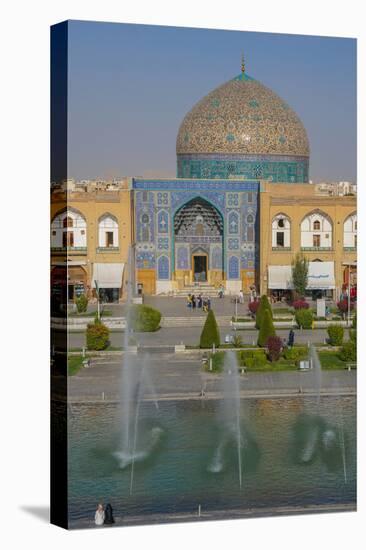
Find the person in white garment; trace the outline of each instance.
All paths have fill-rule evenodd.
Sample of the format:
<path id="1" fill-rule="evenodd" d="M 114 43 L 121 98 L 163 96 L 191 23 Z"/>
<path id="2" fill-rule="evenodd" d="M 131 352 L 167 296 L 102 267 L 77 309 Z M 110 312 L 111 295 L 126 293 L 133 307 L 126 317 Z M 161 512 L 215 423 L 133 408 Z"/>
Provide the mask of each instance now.
<path id="1" fill-rule="evenodd" d="M 100 502 L 95 513 L 95 524 L 98 526 L 100 526 L 104 524 L 105 514 L 103 506 Z"/>

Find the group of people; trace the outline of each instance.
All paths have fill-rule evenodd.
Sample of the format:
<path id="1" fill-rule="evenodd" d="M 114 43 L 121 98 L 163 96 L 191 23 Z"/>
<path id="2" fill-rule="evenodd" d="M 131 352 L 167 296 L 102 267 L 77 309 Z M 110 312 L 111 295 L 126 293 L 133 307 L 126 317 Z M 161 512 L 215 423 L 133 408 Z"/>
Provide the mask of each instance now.
<path id="1" fill-rule="evenodd" d="M 197 297 L 193 294 L 188 294 L 187 299 L 187 307 L 191 308 L 193 310 L 197 308 L 197 309 L 201 309 L 205 312 L 208 312 L 211 308 L 211 301 L 209 297 L 203 297 L 200 293 Z"/>
<path id="2" fill-rule="evenodd" d="M 106 525 L 111 525 L 115 523 L 114 517 L 113 516 L 113 510 L 111 504 L 108 503 L 104 509 L 103 503 L 99 503 L 95 513 L 95 525 L 99 526 Z"/>

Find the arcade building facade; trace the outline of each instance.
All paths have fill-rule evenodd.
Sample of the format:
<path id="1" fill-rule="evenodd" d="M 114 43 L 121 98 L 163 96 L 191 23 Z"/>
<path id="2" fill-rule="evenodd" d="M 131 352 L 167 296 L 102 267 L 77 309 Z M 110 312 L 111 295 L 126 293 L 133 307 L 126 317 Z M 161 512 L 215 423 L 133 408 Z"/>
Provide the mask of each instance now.
<path id="1" fill-rule="evenodd" d="M 97 283 L 109 301 L 122 300 L 126 262 L 132 249 L 136 286 L 146 294 L 175 294 L 197 285 L 216 288 L 222 284 L 228 294 L 248 293 L 255 288 L 258 294 L 267 293 L 282 298 L 292 290 L 291 263 L 297 252 L 302 252 L 309 260 L 309 294 L 321 293 L 337 299 L 346 285 L 356 288 L 357 258 L 357 220 L 355 196 L 321 196 L 308 181 L 310 148 L 306 131 L 300 119 L 287 103 L 271 90 L 246 74 L 243 62 L 240 74 L 211 92 L 197 103 L 183 119 L 177 135 L 177 178 L 167 179 L 130 178 L 124 187 L 117 190 L 106 185 L 105 189 L 67 193 L 67 208 L 61 208 L 62 194 L 52 193 L 51 251 L 54 278 L 57 282 L 57 267 L 68 264 L 69 301 L 84 291 L 93 297 Z"/>

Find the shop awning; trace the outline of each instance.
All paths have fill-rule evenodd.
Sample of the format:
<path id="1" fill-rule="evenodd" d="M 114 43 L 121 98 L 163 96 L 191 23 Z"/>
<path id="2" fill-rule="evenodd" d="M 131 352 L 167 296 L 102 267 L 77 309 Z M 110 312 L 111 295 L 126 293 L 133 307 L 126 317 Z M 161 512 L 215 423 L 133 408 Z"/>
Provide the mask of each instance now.
<path id="1" fill-rule="evenodd" d="M 92 287 L 95 288 L 95 280 L 100 288 L 121 288 L 122 284 L 122 279 L 124 268 L 124 263 L 95 263 L 93 267 L 93 272 Z"/>
<path id="2" fill-rule="evenodd" d="M 334 262 L 315 262 L 309 262 L 308 281 L 307 289 L 311 290 L 314 289 L 335 289 L 334 266 Z M 286 265 L 282 266 L 268 266 L 268 288 L 279 290 L 293 289 L 292 278 L 292 266 Z"/>
<path id="3" fill-rule="evenodd" d="M 314 261 L 309 263 L 308 284 L 307 289 L 334 289 L 335 287 L 334 266 L 334 262 L 318 262 Z"/>
<path id="4" fill-rule="evenodd" d="M 279 290 L 292 289 L 292 270 L 291 266 L 285 265 L 280 266 L 268 266 L 268 289 L 274 289 Z"/>

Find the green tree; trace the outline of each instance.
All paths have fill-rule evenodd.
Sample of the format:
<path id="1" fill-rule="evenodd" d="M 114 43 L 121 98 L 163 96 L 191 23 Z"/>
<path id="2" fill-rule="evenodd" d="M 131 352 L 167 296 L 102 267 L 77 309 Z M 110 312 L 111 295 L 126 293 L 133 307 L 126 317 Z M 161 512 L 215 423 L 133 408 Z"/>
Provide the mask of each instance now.
<path id="1" fill-rule="evenodd" d="M 215 343 L 215 347 L 219 347 L 220 343 L 220 335 L 218 327 L 215 316 L 213 310 L 209 310 L 201 335 L 200 340 L 200 348 L 211 348 Z"/>
<path id="2" fill-rule="evenodd" d="M 312 328 L 313 316 L 313 311 L 310 309 L 300 309 L 296 311 L 295 315 L 295 319 L 297 324 L 299 328 L 307 329 L 311 329 Z"/>
<path id="3" fill-rule="evenodd" d="M 264 311 L 268 310 L 270 314 L 271 318 L 273 318 L 273 316 L 272 309 L 267 296 L 263 294 L 260 300 L 259 306 L 256 312 L 256 328 L 260 330 L 261 322 L 262 320 L 264 315 Z"/>
<path id="4" fill-rule="evenodd" d="M 308 283 L 308 279 L 309 263 L 302 253 L 297 253 L 292 263 L 292 279 L 293 285 L 295 292 L 304 297 Z"/>
<path id="5" fill-rule="evenodd" d="M 276 336 L 276 332 L 273 323 L 271 312 L 267 309 L 264 310 L 262 321 L 261 319 L 261 324 L 258 336 L 258 340 L 257 342 L 259 347 L 265 347 L 267 343 L 268 337 Z"/>

